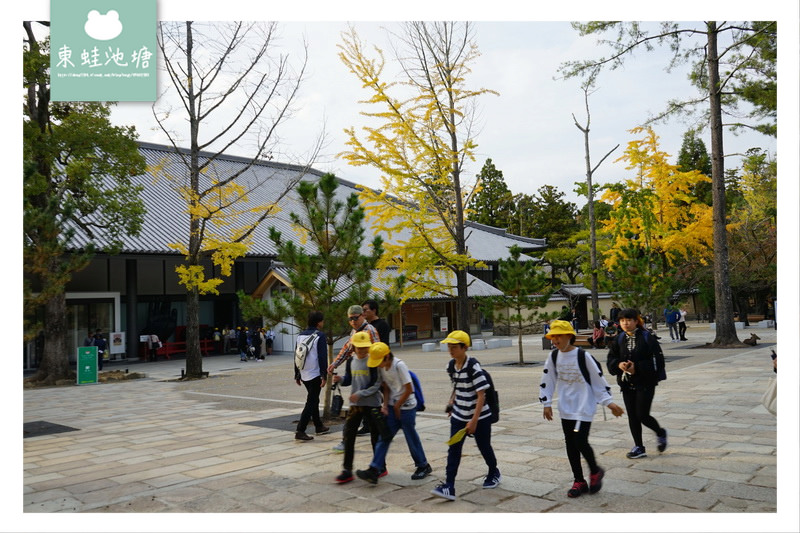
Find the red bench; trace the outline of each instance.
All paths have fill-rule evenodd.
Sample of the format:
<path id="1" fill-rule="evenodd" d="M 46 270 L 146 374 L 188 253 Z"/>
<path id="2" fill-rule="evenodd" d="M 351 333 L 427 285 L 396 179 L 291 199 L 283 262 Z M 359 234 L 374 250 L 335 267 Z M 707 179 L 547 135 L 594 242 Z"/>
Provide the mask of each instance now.
<path id="1" fill-rule="evenodd" d="M 158 356 L 163 356 L 170 360 L 172 354 L 186 353 L 186 341 L 181 341 L 179 342 L 163 342 L 162 347 L 157 349 L 156 354 Z M 204 339 L 200 341 L 200 347 L 202 355 L 206 355 L 214 349 L 214 344 L 212 339 Z"/>

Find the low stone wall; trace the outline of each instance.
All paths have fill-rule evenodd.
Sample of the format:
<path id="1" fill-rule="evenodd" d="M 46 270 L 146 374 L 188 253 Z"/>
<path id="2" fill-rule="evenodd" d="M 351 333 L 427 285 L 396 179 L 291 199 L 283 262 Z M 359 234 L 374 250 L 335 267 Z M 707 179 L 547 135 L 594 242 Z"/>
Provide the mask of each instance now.
<path id="1" fill-rule="evenodd" d="M 493 331 L 493 335 L 498 336 L 517 336 L 519 330 L 518 326 L 514 325 L 509 326 L 504 324 L 495 324 Z M 544 323 L 536 323 L 523 326 L 522 329 L 522 334 L 526 335 L 543 334 L 544 330 Z"/>

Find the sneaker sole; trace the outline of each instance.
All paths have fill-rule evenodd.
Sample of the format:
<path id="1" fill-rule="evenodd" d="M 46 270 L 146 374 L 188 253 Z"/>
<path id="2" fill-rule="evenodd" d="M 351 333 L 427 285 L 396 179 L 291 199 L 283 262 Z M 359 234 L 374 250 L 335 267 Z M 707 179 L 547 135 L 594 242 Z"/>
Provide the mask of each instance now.
<path id="1" fill-rule="evenodd" d="M 456 497 L 453 495 L 445 495 L 432 490 L 431 493 L 435 496 L 445 499 L 449 501 L 455 501 Z"/>
<path id="2" fill-rule="evenodd" d="M 632 459 L 644 458 L 647 457 L 647 456 L 646 452 L 645 454 L 633 455 L 626 455 L 627 458 Z"/>
<path id="3" fill-rule="evenodd" d="M 350 476 L 352 477 L 342 480 L 338 479 L 334 479 L 337 484 L 342 484 L 350 482 L 354 480 L 354 477 Z"/>

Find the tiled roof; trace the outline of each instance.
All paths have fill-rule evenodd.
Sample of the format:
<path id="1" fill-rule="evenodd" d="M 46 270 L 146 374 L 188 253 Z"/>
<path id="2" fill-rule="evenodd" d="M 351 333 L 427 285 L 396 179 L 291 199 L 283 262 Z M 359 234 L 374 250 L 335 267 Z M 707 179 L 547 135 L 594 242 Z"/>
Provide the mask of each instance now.
<path id="1" fill-rule="evenodd" d="M 498 296 L 504 294 L 500 290 L 472 275 L 467 272 L 468 296 L 471 298 L 489 296 Z M 396 269 L 390 268 L 383 271 L 373 271 L 371 282 L 375 293 L 381 294 L 394 288 L 388 283 L 398 275 Z M 456 285 L 453 273 L 445 268 L 437 269 L 437 282 L 442 285 Z M 457 298 L 455 288 L 450 296 L 431 291 L 427 294 L 415 297 L 415 300 L 444 299 Z M 287 267 L 279 263 L 274 263 L 273 270 L 279 279 L 289 281 L 289 271 Z M 348 287 L 347 279 L 338 281 L 337 290 L 345 294 Z"/>
<path id="2" fill-rule="evenodd" d="M 140 143 L 140 150 L 149 168 L 146 174 L 134 177 L 134 181 L 144 187 L 141 197 L 145 204 L 146 214 L 139 237 L 124 237 L 122 253 L 147 254 L 164 254 L 177 253 L 169 244 L 187 242 L 188 220 L 185 202 L 176 190 L 176 186 L 188 181 L 187 167 L 181 161 L 181 157 L 188 157 L 188 151 L 184 150 L 177 152 L 170 147 L 148 143 Z M 280 209 L 274 216 L 261 223 L 253 233 L 248 255 L 254 257 L 274 257 L 276 253 L 274 244 L 269 237 L 269 228 L 273 226 L 285 237 L 299 240 L 291 226 L 288 214 L 293 211 L 299 212 L 301 207 L 293 186 L 300 180 L 315 181 L 324 173 L 311 168 L 259 160 L 235 180 L 247 191 L 247 200 L 242 203 L 241 212 L 251 207 L 269 205 L 278 201 Z M 515 244 L 525 249 L 536 249 L 545 247 L 545 239 L 531 239 L 510 235 L 504 229 L 467 222 L 467 243 L 470 254 L 478 260 L 491 261 L 509 257 L 508 248 Z M 213 179 L 229 176 L 244 169 L 249 159 L 235 156 L 220 156 L 213 161 L 201 176 L 202 188 L 208 187 Z M 352 193 L 359 193 L 354 183 L 340 178 L 336 194 L 343 200 Z M 85 247 L 88 239 L 77 233 L 74 242 L 77 248 Z M 255 217 L 251 212 L 240 215 L 242 222 Z M 364 244 L 365 253 L 371 241 L 368 230 Z M 292 190 L 284 197 L 279 199 L 279 194 L 288 188 Z M 210 154 L 205 154 L 200 161 L 207 161 Z M 371 227 L 367 221 L 365 227 Z"/>

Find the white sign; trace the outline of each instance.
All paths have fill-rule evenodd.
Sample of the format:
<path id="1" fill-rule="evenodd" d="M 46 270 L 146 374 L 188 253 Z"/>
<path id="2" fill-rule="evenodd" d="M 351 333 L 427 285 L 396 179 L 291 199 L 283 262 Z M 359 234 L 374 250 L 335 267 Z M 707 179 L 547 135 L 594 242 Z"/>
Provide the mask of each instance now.
<path id="1" fill-rule="evenodd" d="M 126 352 L 125 332 L 111 332 L 109 335 L 109 354 L 122 354 Z"/>
<path id="2" fill-rule="evenodd" d="M 443 332 L 447 332 L 449 328 L 448 327 L 448 317 L 444 316 L 440 318 L 440 331 Z"/>

